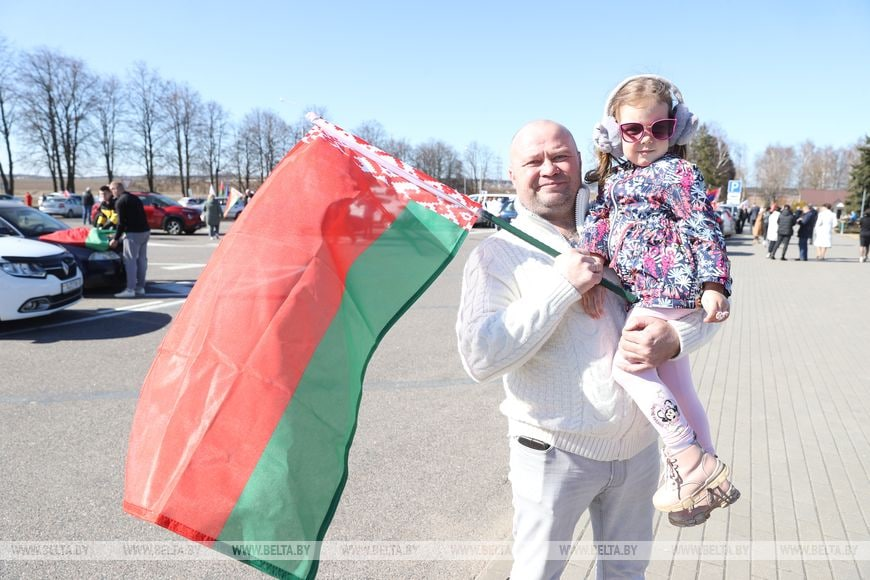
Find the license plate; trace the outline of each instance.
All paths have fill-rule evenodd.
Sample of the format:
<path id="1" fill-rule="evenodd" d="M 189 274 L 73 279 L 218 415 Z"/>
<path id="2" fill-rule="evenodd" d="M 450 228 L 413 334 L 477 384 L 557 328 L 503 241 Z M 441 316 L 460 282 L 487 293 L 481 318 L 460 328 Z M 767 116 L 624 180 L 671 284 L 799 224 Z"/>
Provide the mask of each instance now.
<path id="1" fill-rule="evenodd" d="M 77 289 L 82 286 L 83 280 L 80 278 L 66 282 L 62 282 L 62 293 L 66 294 Z"/>

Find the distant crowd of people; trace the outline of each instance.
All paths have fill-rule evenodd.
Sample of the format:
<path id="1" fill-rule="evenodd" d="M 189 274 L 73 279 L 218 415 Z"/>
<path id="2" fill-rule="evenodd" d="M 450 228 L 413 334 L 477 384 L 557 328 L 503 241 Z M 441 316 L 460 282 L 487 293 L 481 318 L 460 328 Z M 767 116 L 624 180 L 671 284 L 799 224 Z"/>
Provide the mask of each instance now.
<path id="1" fill-rule="evenodd" d="M 832 235 L 838 221 L 830 203 L 826 203 L 819 207 L 808 206 L 801 208 L 793 208 L 788 204 L 781 206 L 775 203 L 763 210 L 757 204 L 748 209 L 741 208 L 741 217 L 752 226 L 753 242 L 759 244 L 767 243 L 767 258 L 775 260 L 778 252 L 780 260 L 786 260 L 786 254 L 792 238 L 796 233 L 798 240 L 798 256 L 795 261 L 807 261 L 809 257 L 809 244 L 815 246 L 815 260 L 825 260 L 828 250 L 832 245 Z M 868 246 L 870 242 L 870 209 L 860 220 L 859 249 L 859 262 L 866 262 Z"/>

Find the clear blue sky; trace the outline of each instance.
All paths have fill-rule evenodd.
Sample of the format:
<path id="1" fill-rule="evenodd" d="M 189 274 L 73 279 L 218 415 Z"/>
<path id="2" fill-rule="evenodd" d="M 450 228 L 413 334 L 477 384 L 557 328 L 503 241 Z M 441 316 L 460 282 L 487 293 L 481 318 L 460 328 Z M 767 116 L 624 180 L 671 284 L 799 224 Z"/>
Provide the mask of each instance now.
<path id="1" fill-rule="evenodd" d="M 585 159 L 592 152 L 589 135 L 613 86 L 628 75 L 649 72 L 669 77 L 682 91 L 688 105 L 703 121 L 717 125 L 731 144 L 744 147 L 748 168 L 768 144 L 797 146 L 809 138 L 818 146 L 850 147 L 870 132 L 870 4 L 867 0 L 676 2 L 501 1 L 375 2 L 264 0 L 193 2 L 158 0 L 143 2 L 43 0 L 39 1 L 0 0 L 0 33 L 19 51 L 46 46 L 83 60 L 96 73 L 124 76 L 135 61 L 142 60 L 166 79 L 186 82 L 206 99 L 220 102 L 237 120 L 254 108 L 270 108 L 294 122 L 312 103 L 326 108 L 328 119 L 351 130 L 365 120 L 378 120 L 390 135 L 418 144 L 429 139 L 441 139 L 461 151 L 472 140 L 488 145 L 503 161 L 514 130 L 531 119 L 550 118 L 566 124 L 575 134 Z"/>

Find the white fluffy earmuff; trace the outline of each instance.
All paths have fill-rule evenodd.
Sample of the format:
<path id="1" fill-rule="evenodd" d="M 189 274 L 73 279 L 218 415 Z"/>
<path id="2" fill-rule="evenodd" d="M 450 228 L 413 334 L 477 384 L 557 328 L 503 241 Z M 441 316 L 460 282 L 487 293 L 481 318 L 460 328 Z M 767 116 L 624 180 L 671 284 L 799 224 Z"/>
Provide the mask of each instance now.
<path id="1" fill-rule="evenodd" d="M 601 121 L 593 129 L 593 142 L 596 149 L 605 153 L 609 153 L 614 157 L 619 158 L 623 157 L 622 140 L 617 122 L 611 110 L 615 96 L 625 85 L 634 80 L 644 78 L 652 78 L 663 82 L 669 89 L 673 100 L 677 103 L 674 109 L 674 117 L 676 121 L 675 131 L 669 142 L 669 146 L 688 144 L 697 130 L 699 119 L 685 105 L 680 91 L 673 83 L 661 76 L 648 74 L 631 76 L 625 79 L 612 90 L 607 99 Z"/>

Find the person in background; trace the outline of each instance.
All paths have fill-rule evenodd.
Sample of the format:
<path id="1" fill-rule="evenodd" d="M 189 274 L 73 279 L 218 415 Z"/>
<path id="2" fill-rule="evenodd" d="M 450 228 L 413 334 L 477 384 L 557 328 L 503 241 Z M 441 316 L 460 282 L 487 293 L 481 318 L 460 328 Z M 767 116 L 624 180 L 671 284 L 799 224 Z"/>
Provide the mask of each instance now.
<path id="1" fill-rule="evenodd" d="M 785 204 L 777 220 L 777 238 L 770 252 L 770 259 L 775 259 L 775 255 L 778 248 L 782 245 L 781 260 L 786 260 L 785 255 L 792 236 L 794 232 L 794 227 L 796 219 L 794 213 L 792 213 L 790 205 Z"/>
<path id="2" fill-rule="evenodd" d="M 868 256 L 868 246 L 870 246 L 870 209 L 868 209 L 860 219 L 859 248 L 859 262 L 866 263 Z"/>
<path id="3" fill-rule="evenodd" d="M 808 261 L 808 246 L 809 242 L 812 238 L 815 225 L 817 219 L 818 213 L 814 207 L 808 205 L 797 220 L 798 226 L 798 231 L 799 257 L 795 260 Z"/>
<path id="4" fill-rule="evenodd" d="M 559 578 L 569 557 L 550 550 L 553 542 L 571 542 L 578 519 L 588 508 L 593 524 L 593 541 L 652 541 L 654 512 L 651 499 L 658 482 L 659 467 L 656 434 L 625 392 L 609 374 L 617 349 L 633 371 L 657 366 L 666 359 L 684 355 L 710 338 L 716 325 L 704 324 L 698 318 L 690 322 L 640 318 L 635 326 L 625 329 L 625 302 L 614 295 L 606 296 L 603 315 L 596 320 L 585 314 L 578 301 L 602 276 L 600 260 L 571 248 L 580 240 L 576 222 L 584 220 L 589 191 L 582 187 L 581 163 L 575 140 L 567 128 L 551 121 L 534 121 L 519 129 L 511 143 L 509 176 L 517 192 L 515 226 L 562 253 L 555 258 L 502 230 L 480 242 L 465 264 L 456 329 L 462 366 L 473 380 L 483 383 L 501 375 L 505 397 L 499 408 L 508 419 L 511 485 L 513 496 L 513 579 Z M 649 561 L 642 556 L 628 560 L 601 558 L 597 563 L 599 577 L 641 578 Z"/>
<path id="5" fill-rule="evenodd" d="M 100 187 L 101 202 L 94 220 L 94 227 L 101 229 L 116 229 L 118 222 L 117 214 L 115 211 L 115 202 L 110 189 L 106 184 Z"/>
<path id="6" fill-rule="evenodd" d="M 32 194 L 28 191 L 26 191 L 24 197 L 24 201 L 26 206 L 28 207 L 32 207 L 33 199 Z"/>
<path id="7" fill-rule="evenodd" d="M 813 244 L 816 248 L 816 260 L 825 260 L 827 251 L 832 245 L 832 234 L 837 222 L 837 218 L 831 209 L 831 203 L 825 203 L 819 211 L 813 233 Z"/>
<path id="8" fill-rule="evenodd" d="M 209 235 L 211 240 L 218 240 L 220 235 L 220 225 L 222 217 L 222 212 L 221 207 L 216 198 L 214 193 L 209 193 L 206 201 L 203 206 L 203 213 L 205 218 L 205 222 L 209 229 Z"/>
<path id="9" fill-rule="evenodd" d="M 150 236 L 150 230 L 142 201 L 136 196 L 126 191 L 123 184 L 119 181 L 114 181 L 108 185 L 115 200 L 115 210 L 118 215 L 118 227 L 114 237 L 110 243 L 110 248 L 115 249 L 119 246 L 123 245 L 123 257 L 127 281 L 126 288 L 122 292 L 115 294 L 115 298 L 131 298 L 145 295 L 147 264 L 147 246 Z"/>
<path id="10" fill-rule="evenodd" d="M 82 222 L 85 226 L 91 224 L 91 216 L 92 210 L 95 200 L 90 187 L 87 186 L 82 196 L 82 206 L 83 210 L 82 217 Z"/>
<path id="11" fill-rule="evenodd" d="M 753 211 L 755 212 L 752 221 L 753 244 L 759 244 L 763 243 L 764 233 L 764 216 L 766 212 L 762 211 L 759 206 L 754 206 Z"/>
<path id="12" fill-rule="evenodd" d="M 779 207 L 775 204 L 772 204 L 769 215 L 767 217 L 766 234 L 766 238 L 768 242 L 768 249 L 767 258 L 774 259 L 773 252 L 775 246 L 778 239 L 778 221 L 780 213 Z"/>

